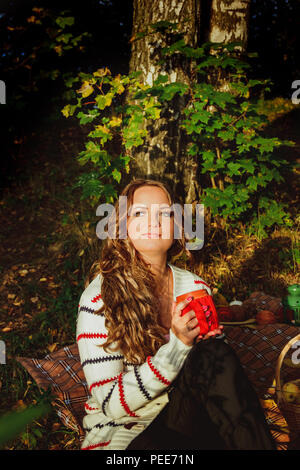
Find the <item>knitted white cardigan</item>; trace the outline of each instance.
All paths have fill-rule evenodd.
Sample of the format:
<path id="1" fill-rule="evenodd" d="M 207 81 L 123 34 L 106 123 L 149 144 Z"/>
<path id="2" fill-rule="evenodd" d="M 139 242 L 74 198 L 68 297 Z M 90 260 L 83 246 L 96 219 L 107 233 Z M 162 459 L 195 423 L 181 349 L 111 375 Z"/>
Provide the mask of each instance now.
<path id="1" fill-rule="evenodd" d="M 121 351 L 110 353 L 105 352 L 101 346 L 105 341 L 107 334 L 104 315 L 96 315 L 92 313 L 103 305 L 101 298 L 101 278 L 98 274 L 84 291 L 81 296 L 78 309 L 77 328 L 76 334 L 80 357 L 84 372 L 91 396 L 85 404 L 86 415 L 83 420 L 83 424 L 86 434 L 81 448 L 91 450 L 115 450 L 126 449 L 132 440 L 149 425 L 168 402 L 168 388 L 178 374 L 192 346 L 188 346 L 178 339 L 170 329 L 170 338 L 168 342 L 159 348 L 155 355 L 148 357 L 145 363 L 138 365 L 131 365 L 126 362 Z M 168 263 L 173 272 L 173 296 L 175 301 L 177 296 L 199 289 L 205 288 L 210 296 L 211 291 L 208 285 L 197 275 Z"/>

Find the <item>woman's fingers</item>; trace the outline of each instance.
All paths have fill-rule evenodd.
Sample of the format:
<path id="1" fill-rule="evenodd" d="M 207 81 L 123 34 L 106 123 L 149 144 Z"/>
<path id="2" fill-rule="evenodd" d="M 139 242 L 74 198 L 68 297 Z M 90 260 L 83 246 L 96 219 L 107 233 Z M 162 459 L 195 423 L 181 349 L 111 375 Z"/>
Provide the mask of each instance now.
<path id="1" fill-rule="evenodd" d="M 217 335 L 223 334 L 222 333 L 223 326 L 222 325 L 218 328 L 210 331 L 202 338 L 204 339 L 208 339 L 210 337 L 215 337 Z"/>
<path id="2" fill-rule="evenodd" d="M 181 317 L 181 311 L 189 304 L 192 299 L 192 297 L 189 297 L 189 298 L 177 304 L 176 303 L 174 300 L 174 306 L 173 311 L 172 313 L 173 317 L 177 317 L 177 318 Z"/>
<path id="3" fill-rule="evenodd" d="M 189 303 L 193 299 L 191 297 L 181 302 L 177 305 L 174 304 L 172 315 L 172 330 L 177 337 L 187 345 L 192 345 L 195 338 L 200 332 L 200 328 L 199 328 L 195 313 L 193 310 L 188 311 L 185 315 L 182 316 L 182 311 Z"/>
<path id="4" fill-rule="evenodd" d="M 193 312 L 193 316 L 192 316 L 188 319 L 187 320 L 187 324 L 186 322 L 188 329 L 193 329 L 197 326 L 198 326 L 199 323 L 194 311 L 191 311 L 192 314 Z M 188 313 L 190 313 L 189 311 Z"/>

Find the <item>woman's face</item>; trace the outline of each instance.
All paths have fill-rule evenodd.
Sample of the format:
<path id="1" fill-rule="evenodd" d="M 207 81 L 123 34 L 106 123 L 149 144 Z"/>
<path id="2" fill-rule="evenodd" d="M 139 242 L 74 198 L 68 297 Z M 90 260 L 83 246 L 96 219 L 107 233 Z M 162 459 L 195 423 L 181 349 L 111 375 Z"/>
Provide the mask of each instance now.
<path id="1" fill-rule="evenodd" d="M 174 220 L 173 211 L 169 203 L 167 195 L 164 190 L 156 186 L 147 186 L 145 185 L 134 191 L 133 204 L 129 208 L 127 222 L 128 236 L 137 251 L 143 253 L 148 253 L 159 254 L 166 253 L 173 243 L 174 235 Z"/>

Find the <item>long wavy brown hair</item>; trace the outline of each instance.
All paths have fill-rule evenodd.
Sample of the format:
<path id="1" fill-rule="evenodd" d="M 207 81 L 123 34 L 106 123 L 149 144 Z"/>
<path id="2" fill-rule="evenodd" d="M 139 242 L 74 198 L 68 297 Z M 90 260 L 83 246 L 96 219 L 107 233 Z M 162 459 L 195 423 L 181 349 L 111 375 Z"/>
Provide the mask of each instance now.
<path id="1" fill-rule="evenodd" d="M 100 273 L 102 279 L 101 288 L 102 306 L 96 313 L 101 313 L 105 315 L 105 323 L 108 333 L 107 341 L 101 345 L 105 351 L 113 351 L 121 349 L 127 362 L 133 364 L 139 364 L 145 362 L 147 356 L 155 354 L 161 345 L 165 344 L 164 331 L 159 322 L 159 313 L 158 292 L 155 278 L 150 269 L 150 265 L 140 255 L 131 242 L 128 236 L 124 239 L 118 238 L 119 228 L 119 200 L 114 205 L 116 217 L 116 238 L 106 238 L 102 244 L 100 259 L 94 262 L 90 270 L 89 277 L 87 284 Z M 150 179 L 143 179 L 139 178 L 131 181 L 121 192 L 120 196 L 127 196 L 127 213 L 122 216 L 127 218 L 129 210 L 133 203 L 134 190 L 144 185 L 157 186 L 166 192 L 170 205 L 175 203 L 171 190 L 167 183 Z M 185 233 L 181 229 L 181 238 L 175 238 L 167 253 L 167 262 L 180 257 L 185 253 L 188 261 L 193 260 L 192 253 L 186 248 Z M 174 217 L 174 224 L 177 223 Z"/>

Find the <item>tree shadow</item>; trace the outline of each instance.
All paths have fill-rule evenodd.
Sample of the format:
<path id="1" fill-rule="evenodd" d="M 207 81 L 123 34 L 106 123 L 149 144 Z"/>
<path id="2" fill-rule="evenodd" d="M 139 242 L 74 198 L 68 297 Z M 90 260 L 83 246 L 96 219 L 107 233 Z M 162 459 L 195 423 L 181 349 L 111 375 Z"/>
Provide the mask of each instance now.
<path id="1" fill-rule="evenodd" d="M 279 297 L 286 295 L 286 288 L 290 283 L 292 266 L 291 267 L 292 259 L 292 241 L 290 237 L 286 236 L 277 236 L 279 237 L 265 239 L 261 241 L 261 245 L 253 251 L 253 255 L 243 262 L 235 274 L 238 279 L 243 280 L 248 283 L 249 287 L 252 286 L 252 291 L 255 290 L 263 291 L 267 294 L 273 295 Z M 286 277 L 281 275 L 286 272 Z"/>
<path id="2" fill-rule="evenodd" d="M 298 171 L 293 170 L 293 166 L 300 163 L 299 153 L 300 155 L 300 136 L 299 132 L 300 122 L 300 106 L 294 109 L 272 121 L 269 125 L 265 127 L 263 131 L 266 136 L 274 138 L 276 137 L 282 140 L 290 140 L 294 142 L 295 146 L 281 146 L 274 148 L 273 157 L 280 159 L 284 158 L 289 163 L 284 167 L 282 168 L 281 173 L 284 179 L 282 182 L 276 184 L 277 189 L 283 196 L 282 200 L 287 203 L 293 212 L 298 210 L 298 188 L 299 170 Z"/>
<path id="3" fill-rule="evenodd" d="M 288 139 L 294 141 L 297 145 L 294 147 L 287 147 L 288 151 L 286 156 L 287 160 L 292 161 L 299 158 L 300 134 L 299 136 L 300 114 L 300 107 L 295 107 L 295 108 L 284 114 L 275 119 L 267 125 L 264 129 L 264 133 L 271 137 L 278 137 L 281 139 Z"/>

